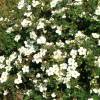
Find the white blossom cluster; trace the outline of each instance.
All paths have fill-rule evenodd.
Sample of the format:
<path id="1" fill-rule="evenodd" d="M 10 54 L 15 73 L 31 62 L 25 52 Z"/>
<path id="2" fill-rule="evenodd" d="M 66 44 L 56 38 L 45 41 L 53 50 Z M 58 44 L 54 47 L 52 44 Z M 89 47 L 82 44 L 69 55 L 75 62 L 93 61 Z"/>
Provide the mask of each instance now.
<path id="1" fill-rule="evenodd" d="M 11 34 L 15 32 L 14 37 L 13 39 L 16 44 L 16 46 L 17 50 L 13 51 L 12 52 L 12 53 L 6 56 L 7 55 L 1 55 L 0 58 L 0 85 L 7 83 L 12 78 L 13 83 L 16 88 L 16 89 L 20 89 L 20 85 L 25 85 L 27 86 L 25 82 L 27 82 L 31 81 L 32 86 L 34 86 L 34 90 L 39 91 L 46 100 L 63 100 L 62 98 L 60 99 L 59 95 L 59 91 L 65 93 L 61 90 L 58 89 L 58 88 L 60 83 L 66 86 L 66 88 L 70 90 L 73 89 L 73 85 L 72 83 L 74 80 L 74 88 L 76 88 L 77 86 L 81 91 L 81 87 L 78 87 L 79 86 L 79 81 L 82 76 L 81 71 L 82 73 L 84 72 L 82 68 L 85 67 L 89 67 L 84 65 L 91 62 L 92 62 L 92 65 L 88 65 L 95 68 L 100 68 L 100 55 L 95 55 L 93 59 L 89 56 L 92 54 L 95 54 L 95 50 L 93 51 L 92 49 L 97 46 L 98 47 L 100 47 L 100 34 L 95 32 L 91 32 L 91 34 L 89 37 L 84 31 L 80 30 L 75 30 L 74 34 L 69 35 L 72 33 L 72 29 L 70 32 L 63 31 L 68 28 L 68 30 L 72 23 L 70 22 L 69 26 L 68 25 L 64 26 L 63 24 L 68 16 L 66 14 L 69 8 L 65 6 L 60 9 L 58 5 L 64 1 L 62 0 L 48 0 L 47 9 L 43 6 L 47 4 L 41 0 L 33 0 L 29 2 L 26 1 L 28 0 L 20 0 L 17 6 L 17 10 L 22 13 L 19 23 L 17 21 L 14 26 L 8 27 L 5 32 Z M 91 80 L 90 82 L 91 92 L 100 95 L 100 89 L 96 88 L 99 86 L 93 86 L 95 80 Z M 77 6 L 82 5 L 82 0 L 74 0 L 74 2 L 72 2 L 68 5 L 72 5 Z M 51 12 L 50 18 L 45 18 L 45 16 L 49 16 L 48 13 L 43 15 L 40 18 L 40 16 L 44 9 L 46 10 L 50 10 Z M 52 84 L 50 85 L 55 84 L 58 86 L 55 86 L 53 90 L 48 91 L 48 85 Z M 25 94 L 29 96 L 30 96 L 31 92 L 31 89 L 27 89 L 27 87 L 25 87 L 27 92 Z M 100 7 L 98 6 L 95 12 L 96 15 L 99 15 L 100 11 Z M 9 91 L 5 90 L 4 91 L 3 95 L 7 95 Z M 61 16 L 61 19 L 55 19 L 59 16 L 57 15 Z M 88 100 L 94 100 L 91 96 Z M 55 20 L 60 21 L 59 25 Z M 91 43 L 98 43 L 95 46 Z M 1 16 L 0 21 L 4 20 Z M 95 72 L 94 74 L 93 72 L 94 78 L 92 79 L 95 79 Z M 16 35 L 16 27 L 18 31 Z M 12 75 L 13 70 L 16 71 Z M 89 48 L 87 43 L 89 43 L 90 48 Z M 38 10 L 39 16 L 37 13 Z M 51 82 L 54 81 L 54 83 Z M 89 42 L 92 41 L 94 42 Z"/>

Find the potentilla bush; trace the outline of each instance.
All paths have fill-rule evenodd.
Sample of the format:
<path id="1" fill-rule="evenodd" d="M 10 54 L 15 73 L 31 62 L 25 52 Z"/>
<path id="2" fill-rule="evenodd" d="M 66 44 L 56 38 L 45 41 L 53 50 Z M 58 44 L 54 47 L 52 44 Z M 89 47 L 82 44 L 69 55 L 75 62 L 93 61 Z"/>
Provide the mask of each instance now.
<path id="1" fill-rule="evenodd" d="M 0 96 L 5 95 L 12 94 L 14 100 L 17 94 L 23 100 L 100 100 L 100 4 L 99 0 L 20 0 L 13 6 L 12 0 L 10 0 L 9 5 L 11 2 L 10 9 L 6 12 L 10 13 L 6 16 L 1 14 L 0 21 L 1 26 L 0 29 L 0 33 L 5 38 L 0 40 L 3 45 L 1 45 L 0 58 Z"/>

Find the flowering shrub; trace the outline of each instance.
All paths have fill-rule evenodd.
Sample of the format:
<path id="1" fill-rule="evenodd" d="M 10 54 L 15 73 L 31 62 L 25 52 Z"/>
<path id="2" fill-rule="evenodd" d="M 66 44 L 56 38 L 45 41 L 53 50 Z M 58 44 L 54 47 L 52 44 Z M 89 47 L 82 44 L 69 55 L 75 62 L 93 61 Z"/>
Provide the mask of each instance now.
<path id="1" fill-rule="evenodd" d="M 18 92 L 22 95 L 20 96 L 21 100 L 100 100 L 100 19 L 100 2 L 97 0 L 20 0 L 15 2 L 11 0 L 9 4 L 11 3 L 10 7 L 7 11 L 8 15 L 1 13 L 0 19 L 0 25 L 1 23 L 0 30 L 1 30 L 0 34 L 2 38 L 0 37 L 0 79 L 0 93 L 1 97 L 7 95 L 12 94 L 12 98 L 15 99 Z M 12 4 L 15 3 L 15 5 Z"/>

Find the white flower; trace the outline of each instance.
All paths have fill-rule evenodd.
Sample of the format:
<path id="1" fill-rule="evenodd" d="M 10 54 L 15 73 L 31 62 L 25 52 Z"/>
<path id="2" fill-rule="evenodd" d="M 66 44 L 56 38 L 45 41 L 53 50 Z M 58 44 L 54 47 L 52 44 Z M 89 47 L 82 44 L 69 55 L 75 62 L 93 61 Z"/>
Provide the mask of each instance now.
<path id="1" fill-rule="evenodd" d="M 33 0 L 32 2 L 32 6 L 35 7 L 40 4 L 39 1 Z"/>
<path id="2" fill-rule="evenodd" d="M 70 72 L 75 71 L 77 67 L 73 64 L 73 65 L 68 66 L 67 71 Z"/>
<path id="3" fill-rule="evenodd" d="M 52 46 L 53 44 L 53 42 L 46 42 L 46 44 L 44 45 L 48 46 Z"/>
<path id="4" fill-rule="evenodd" d="M 28 41 L 24 41 L 25 46 L 26 48 L 30 47 L 29 42 Z"/>
<path id="5" fill-rule="evenodd" d="M 75 58 L 77 54 L 77 50 L 72 49 L 70 52 L 70 55 L 73 57 L 71 58 Z"/>
<path id="6" fill-rule="evenodd" d="M 24 46 L 21 47 L 17 50 L 21 53 L 19 54 L 23 54 L 25 51 L 26 50 Z"/>
<path id="7" fill-rule="evenodd" d="M 52 98 L 55 98 L 56 96 L 57 95 L 53 92 L 51 95 Z"/>
<path id="8" fill-rule="evenodd" d="M 42 94 L 43 98 L 47 98 L 47 93 L 46 92 L 42 92 L 44 93 Z"/>
<path id="9" fill-rule="evenodd" d="M 100 95 L 100 87 L 98 90 L 98 95 Z"/>
<path id="10" fill-rule="evenodd" d="M 67 69 L 67 64 L 66 63 L 62 63 L 61 65 L 60 63 L 60 69 Z"/>
<path id="11" fill-rule="evenodd" d="M 2 17 L 0 17 L 0 21 L 3 21 L 4 18 Z"/>
<path id="12" fill-rule="evenodd" d="M 41 57 L 45 56 L 45 55 L 47 51 L 48 50 L 44 49 L 41 48 L 39 53 Z"/>
<path id="13" fill-rule="evenodd" d="M 70 82 L 71 76 L 70 74 L 67 74 L 65 78 L 64 76 L 63 82 L 64 84 L 68 84 L 69 80 Z"/>
<path id="14" fill-rule="evenodd" d="M 59 35 L 63 34 L 62 33 L 62 27 L 57 26 L 56 34 L 57 33 Z"/>
<path id="15" fill-rule="evenodd" d="M 57 60 L 57 59 L 61 59 L 63 57 L 62 54 L 61 50 L 57 49 L 59 50 L 54 51 L 53 54 L 53 58 Z"/>
<path id="16" fill-rule="evenodd" d="M 3 94 L 5 97 L 8 93 L 8 90 L 4 90 Z"/>
<path id="17" fill-rule="evenodd" d="M 66 84 L 66 85 L 69 90 L 71 87 L 69 83 Z"/>
<path id="18" fill-rule="evenodd" d="M 66 17 L 65 13 L 62 17 L 62 18 L 66 18 Z"/>
<path id="19" fill-rule="evenodd" d="M 32 25 L 32 22 L 30 20 L 26 19 L 24 19 L 21 23 L 22 27 L 27 27 Z"/>
<path id="20" fill-rule="evenodd" d="M 43 92 L 47 90 L 48 89 L 44 86 L 40 85 L 39 88 L 40 92 Z"/>
<path id="21" fill-rule="evenodd" d="M 20 36 L 22 35 L 16 35 L 14 39 L 17 43 L 20 39 L 22 37 Z"/>
<path id="22" fill-rule="evenodd" d="M 17 84 L 21 84 L 22 82 L 22 78 L 20 74 L 21 73 L 17 73 L 17 76 L 18 78 L 14 80 L 14 83 Z"/>
<path id="23" fill-rule="evenodd" d="M 93 91 L 94 93 L 98 93 L 98 89 L 96 88 L 94 88 Z"/>
<path id="24" fill-rule="evenodd" d="M 11 62 L 12 61 L 17 57 L 17 53 L 15 52 L 13 52 L 9 57 L 9 61 Z"/>
<path id="25" fill-rule="evenodd" d="M 30 96 L 31 90 L 27 90 L 27 92 L 25 94 L 29 96 Z"/>
<path id="26" fill-rule="evenodd" d="M 75 34 L 75 38 L 84 38 L 86 36 L 80 31 L 79 31 Z"/>
<path id="27" fill-rule="evenodd" d="M 37 26 L 37 31 L 39 29 L 43 29 L 45 25 L 44 22 L 43 22 L 40 20 Z"/>
<path id="28" fill-rule="evenodd" d="M 36 40 L 37 36 L 33 30 L 31 33 L 30 31 L 30 38 Z"/>
<path id="29" fill-rule="evenodd" d="M 27 90 L 26 95 L 30 96 L 30 93 L 33 91 L 31 90 Z"/>
<path id="30" fill-rule="evenodd" d="M 4 68 L 6 66 L 4 64 L 0 64 L 0 69 Z"/>
<path id="31" fill-rule="evenodd" d="M 49 81 L 46 79 L 44 79 L 43 82 L 46 83 Z"/>
<path id="32" fill-rule="evenodd" d="M 24 65 L 22 69 L 23 73 L 28 73 L 29 71 L 29 66 Z"/>
<path id="33" fill-rule="evenodd" d="M 21 84 L 22 83 L 22 79 L 20 78 L 18 78 L 14 80 L 14 83 L 17 84 Z"/>
<path id="34" fill-rule="evenodd" d="M 8 59 L 6 59 L 6 64 L 9 65 L 11 64 L 11 61 Z"/>
<path id="35" fill-rule="evenodd" d="M 60 73 L 59 72 L 60 70 L 57 64 L 54 64 L 53 67 L 48 67 L 50 68 L 46 70 L 46 72 L 48 75 L 49 76 L 54 75 L 54 74 L 58 76 L 59 76 Z"/>
<path id="36" fill-rule="evenodd" d="M 95 12 L 96 15 L 100 15 L 100 6 L 98 6 Z"/>
<path id="37" fill-rule="evenodd" d="M 98 39 L 100 36 L 100 35 L 96 33 L 92 33 L 92 37 Z"/>
<path id="38" fill-rule="evenodd" d="M 12 67 L 13 66 L 6 66 L 5 68 L 7 72 L 11 71 Z"/>
<path id="39" fill-rule="evenodd" d="M 75 61 L 75 59 L 73 58 L 69 58 L 68 61 L 68 65 L 74 65 Z"/>
<path id="40" fill-rule="evenodd" d="M 100 40 L 98 40 L 98 46 L 100 46 Z"/>
<path id="41" fill-rule="evenodd" d="M 18 28 L 19 25 L 17 24 L 15 24 L 14 27 Z"/>
<path id="42" fill-rule="evenodd" d="M 25 11 L 24 16 L 29 17 L 32 15 L 32 12 L 26 12 Z"/>
<path id="43" fill-rule="evenodd" d="M 88 100 L 95 100 L 92 98 L 88 98 Z"/>
<path id="44" fill-rule="evenodd" d="M 44 36 L 40 36 L 37 40 L 37 44 L 45 44 L 46 42 L 46 38 Z"/>
<path id="45" fill-rule="evenodd" d="M 76 70 L 77 66 L 78 68 L 77 62 L 73 63 L 71 64 L 73 65 L 69 65 L 67 69 L 68 73 L 69 72 Z"/>
<path id="46" fill-rule="evenodd" d="M 83 0 L 76 0 L 74 1 L 80 2 Z"/>
<path id="47" fill-rule="evenodd" d="M 21 63 L 22 63 L 22 56 L 20 55 L 18 55 L 17 61 Z"/>
<path id="48" fill-rule="evenodd" d="M 74 6 L 75 5 L 81 5 L 82 4 L 82 0 L 75 0 Z"/>
<path id="49" fill-rule="evenodd" d="M 57 42 L 56 41 L 56 45 L 60 47 L 64 47 L 64 43 L 61 41 Z"/>
<path id="50" fill-rule="evenodd" d="M 79 56 L 80 55 L 86 55 L 87 51 L 85 48 L 81 47 L 78 49 Z"/>
<path id="51" fill-rule="evenodd" d="M 4 18 L 4 21 L 11 21 L 7 18 Z"/>
<path id="52" fill-rule="evenodd" d="M 31 5 L 27 5 L 27 10 L 30 11 L 31 9 Z"/>
<path id="53" fill-rule="evenodd" d="M 23 46 L 17 50 L 21 53 L 19 54 L 23 54 L 27 56 L 36 51 L 35 50 L 35 49 L 33 45 L 28 46 L 30 45 L 26 45 L 29 47 L 25 47 Z"/>
<path id="54" fill-rule="evenodd" d="M 33 57 L 33 58 L 32 62 L 36 62 L 37 64 L 41 62 L 42 62 L 42 58 L 39 53 L 37 55 L 36 53 Z"/>
<path id="55" fill-rule="evenodd" d="M 59 68 L 57 64 L 54 64 L 53 67 L 52 67 L 55 75 L 59 75 Z"/>
<path id="56" fill-rule="evenodd" d="M 4 56 L 0 56 L 0 63 L 3 63 L 5 59 L 5 57 Z"/>
<path id="57" fill-rule="evenodd" d="M 7 81 L 8 77 L 8 72 L 2 72 L 0 79 L 0 82 L 3 83 Z"/>
<path id="58" fill-rule="evenodd" d="M 17 7 L 19 8 L 17 9 L 22 9 L 25 5 L 25 1 L 24 0 L 20 0 Z"/>
<path id="59" fill-rule="evenodd" d="M 36 78 L 40 78 L 41 76 L 40 72 L 39 74 L 38 72 L 36 75 Z"/>
<path id="60" fill-rule="evenodd" d="M 71 71 L 71 75 L 73 78 L 77 78 L 80 74 L 79 72 L 75 71 Z"/>
<path id="61" fill-rule="evenodd" d="M 37 84 L 38 81 L 35 79 L 34 78 L 33 83 Z"/>
<path id="62" fill-rule="evenodd" d="M 52 67 L 48 67 L 50 68 L 46 70 L 46 72 L 48 75 L 49 76 L 54 75 L 54 71 Z"/>
<path id="63" fill-rule="evenodd" d="M 70 40 L 66 40 L 65 42 L 66 44 L 70 44 L 72 42 Z"/>
<path id="64" fill-rule="evenodd" d="M 98 67 L 100 67 L 100 55 L 95 62 Z"/>
<path id="65" fill-rule="evenodd" d="M 50 3 L 51 8 L 52 8 L 56 7 L 57 3 L 62 0 L 52 0 Z"/>
<path id="66" fill-rule="evenodd" d="M 11 27 L 9 27 L 6 31 L 8 33 L 10 33 L 15 30 Z"/>

